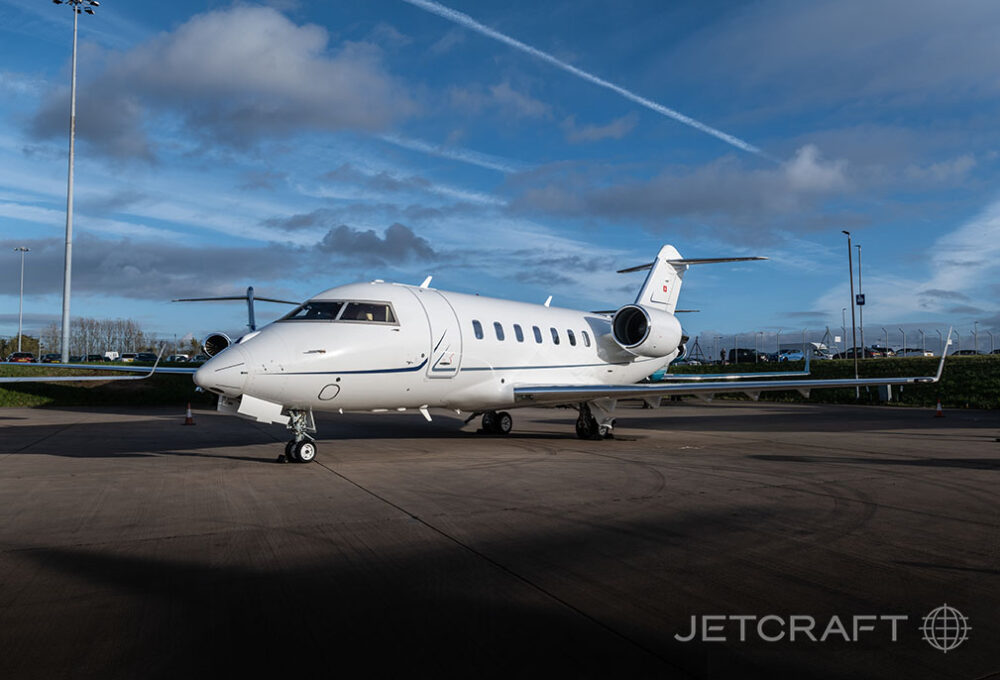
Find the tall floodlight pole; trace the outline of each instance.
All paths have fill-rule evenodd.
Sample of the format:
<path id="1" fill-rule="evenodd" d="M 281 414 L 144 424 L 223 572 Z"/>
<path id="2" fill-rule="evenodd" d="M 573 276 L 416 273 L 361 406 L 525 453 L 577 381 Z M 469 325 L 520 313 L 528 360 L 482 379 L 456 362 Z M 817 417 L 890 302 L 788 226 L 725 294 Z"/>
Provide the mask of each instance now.
<path id="1" fill-rule="evenodd" d="M 857 292 L 859 296 L 863 297 L 862 280 L 861 247 L 861 245 L 856 245 L 858 260 L 858 288 Z M 858 325 L 859 327 L 860 343 L 863 349 L 865 347 L 863 313 L 864 306 L 859 304 L 858 309 L 859 321 Z"/>
<path id="2" fill-rule="evenodd" d="M 64 268 L 64 278 L 61 329 L 61 359 L 63 363 L 69 363 L 70 312 L 72 254 L 74 156 L 76 104 L 77 40 L 78 18 L 81 13 L 94 14 L 94 8 L 101 4 L 96 0 L 53 0 L 53 4 L 69 6 L 73 13 L 73 43 L 72 54 L 70 112 L 68 170 Z"/>
<path id="3" fill-rule="evenodd" d="M 923 330 L 919 329 L 918 331 L 921 337 L 921 357 L 926 353 L 926 349 L 925 334 Z"/>
<path id="4" fill-rule="evenodd" d="M 853 276 L 852 249 L 850 232 L 846 230 L 841 230 L 847 237 L 849 264 L 850 297 L 850 301 L 852 316 L 852 351 L 854 358 L 855 380 L 859 379 L 858 364 L 858 357 L 857 334 L 855 316 L 855 298 Z M 860 398 L 860 387 L 856 387 L 856 398 Z"/>
<path id="5" fill-rule="evenodd" d="M 974 328 L 973 332 L 974 344 L 974 351 L 978 356 L 978 321 L 974 321 Z"/>
<path id="6" fill-rule="evenodd" d="M 24 270 L 24 259 L 25 253 L 30 252 L 30 249 L 22 246 L 13 249 L 14 252 L 20 252 L 21 263 L 20 280 L 19 312 L 18 319 L 18 347 L 17 351 L 21 353 L 22 347 L 22 331 L 23 309 Z"/>

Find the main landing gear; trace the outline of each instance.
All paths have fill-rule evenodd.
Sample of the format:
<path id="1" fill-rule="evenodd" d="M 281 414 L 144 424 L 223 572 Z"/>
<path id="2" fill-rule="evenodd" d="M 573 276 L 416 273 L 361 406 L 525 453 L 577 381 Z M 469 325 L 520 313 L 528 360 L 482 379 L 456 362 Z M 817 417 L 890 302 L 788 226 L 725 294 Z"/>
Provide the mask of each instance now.
<path id="1" fill-rule="evenodd" d="M 286 443 L 283 455 L 279 456 L 277 462 L 282 463 L 288 462 L 305 463 L 311 462 L 315 458 L 317 450 L 314 437 L 309 433 L 316 431 L 311 412 L 296 410 L 289 411 L 290 420 L 287 426 L 293 433 L 294 438 Z"/>
<path id="2" fill-rule="evenodd" d="M 579 414 L 576 424 L 576 434 L 580 439 L 595 440 L 608 439 L 613 438 L 613 430 L 615 423 L 615 419 L 605 418 L 599 423 L 592 413 L 590 407 L 587 403 L 581 403 L 579 407 Z"/>
<path id="3" fill-rule="evenodd" d="M 511 432 L 513 423 L 511 415 L 506 412 L 487 411 L 482 414 L 482 424 L 480 432 L 485 433 L 505 435 Z"/>

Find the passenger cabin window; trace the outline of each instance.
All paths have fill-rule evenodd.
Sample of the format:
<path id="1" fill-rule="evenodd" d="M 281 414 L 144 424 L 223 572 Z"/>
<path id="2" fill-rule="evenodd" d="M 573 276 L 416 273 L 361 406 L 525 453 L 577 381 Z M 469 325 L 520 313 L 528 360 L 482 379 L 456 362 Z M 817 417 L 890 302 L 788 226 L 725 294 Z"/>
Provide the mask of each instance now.
<path id="1" fill-rule="evenodd" d="M 543 341 L 542 334 L 538 326 L 532 326 L 533 333 L 536 343 L 541 344 Z"/>
<path id="2" fill-rule="evenodd" d="M 475 337 L 478 339 L 483 339 L 484 335 L 483 336 L 483 331 L 481 323 L 477 320 L 473 320 L 472 323 Z"/>
<path id="3" fill-rule="evenodd" d="M 583 340 L 584 344 L 586 347 L 590 347 L 591 343 L 589 335 L 586 331 L 581 331 L 581 333 Z"/>
<path id="4" fill-rule="evenodd" d="M 387 323 L 395 323 L 396 321 L 391 307 L 388 303 L 366 302 L 347 302 L 340 316 L 339 320 L 344 321 L 353 321 Z"/>
<path id="5" fill-rule="evenodd" d="M 505 336 L 504 335 L 502 324 L 498 322 L 494 322 L 493 324 L 497 340 L 499 341 L 503 341 Z"/>
<path id="6" fill-rule="evenodd" d="M 576 344 L 576 340 L 574 332 L 570 329 L 568 329 L 567 332 L 568 339 L 571 346 L 575 346 Z"/>
<path id="7" fill-rule="evenodd" d="M 321 320 L 330 321 L 335 320 L 343 305 L 344 302 L 308 301 L 291 312 L 281 319 L 281 321 L 316 320 Z"/>
<path id="8" fill-rule="evenodd" d="M 556 345 L 560 344 L 560 340 L 557 329 L 554 328 L 554 327 L 550 328 L 550 329 L 553 341 Z"/>
<path id="9" fill-rule="evenodd" d="M 518 324 L 514 324 L 513 326 L 517 342 L 524 342 L 524 335 L 521 326 Z"/>

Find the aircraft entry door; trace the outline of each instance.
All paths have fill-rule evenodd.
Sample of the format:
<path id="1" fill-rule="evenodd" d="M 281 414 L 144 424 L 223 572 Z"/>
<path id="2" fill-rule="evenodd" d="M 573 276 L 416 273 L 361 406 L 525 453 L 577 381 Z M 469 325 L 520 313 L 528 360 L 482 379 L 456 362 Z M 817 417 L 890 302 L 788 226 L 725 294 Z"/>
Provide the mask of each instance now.
<path id="1" fill-rule="evenodd" d="M 460 366 L 462 353 L 462 339 L 460 326 L 456 313 L 446 298 L 434 289 L 411 289 L 423 306 L 431 331 L 429 359 L 427 369 L 427 376 L 431 378 L 452 378 L 457 374 Z"/>

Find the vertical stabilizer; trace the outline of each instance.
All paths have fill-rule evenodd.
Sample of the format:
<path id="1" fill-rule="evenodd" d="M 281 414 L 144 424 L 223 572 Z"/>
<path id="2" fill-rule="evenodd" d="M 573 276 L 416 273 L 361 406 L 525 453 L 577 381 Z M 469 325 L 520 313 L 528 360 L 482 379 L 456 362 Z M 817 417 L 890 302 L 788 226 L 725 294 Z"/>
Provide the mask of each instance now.
<path id="1" fill-rule="evenodd" d="M 671 245 L 664 245 L 651 265 L 645 281 L 635 300 L 635 304 L 657 309 L 673 314 L 676 308 L 684 273 L 688 269 L 688 264 L 683 263 L 680 253 Z"/>

